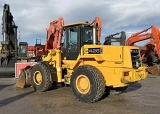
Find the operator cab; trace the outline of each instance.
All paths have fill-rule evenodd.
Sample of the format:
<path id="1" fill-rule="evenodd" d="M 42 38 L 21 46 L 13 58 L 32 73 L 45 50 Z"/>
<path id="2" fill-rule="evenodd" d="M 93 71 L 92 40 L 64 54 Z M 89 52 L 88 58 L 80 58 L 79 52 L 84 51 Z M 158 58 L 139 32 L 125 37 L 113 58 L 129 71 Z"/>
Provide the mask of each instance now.
<path id="1" fill-rule="evenodd" d="M 18 55 L 19 53 L 19 58 L 20 58 L 23 59 L 21 58 L 26 59 L 27 58 L 28 44 L 27 42 L 19 42 L 19 51 Z"/>
<path id="2" fill-rule="evenodd" d="M 87 45 L 96 44 L 98 40 L 97 39 L 96 35 L 95 34 L 96 32 L 95 31 L 96 29 L 88 23 L 75 23 L 77 24 L 68 25 L 64 26 L 64 32 L 63 30 L 64 36 L 63 34 L 64 40 L 64 42 L 62 48 L 63 53 L 64 57 L 68 60 L 76 60 L 79 54 L 81 54 L 80 52 L 81 48 L 83 45 Z"/>

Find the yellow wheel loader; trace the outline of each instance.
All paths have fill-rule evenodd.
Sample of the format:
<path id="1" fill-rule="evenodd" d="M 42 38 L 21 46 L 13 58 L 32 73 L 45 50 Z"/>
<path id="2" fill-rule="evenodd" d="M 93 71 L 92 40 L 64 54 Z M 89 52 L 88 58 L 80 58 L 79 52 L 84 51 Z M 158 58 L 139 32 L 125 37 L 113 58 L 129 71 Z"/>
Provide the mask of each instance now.
<path id="1" fill-rule="evenodd" d="M 27 78 L 29 75 L 31 86 L 37 91 L 45 91 L 49 90 L 52 86 L 53 82 L 68 84 L 70 85 L 73 93 L 76 98 L 83 102 L 88 102 L 92 103 L 100 100 L 105 93 L 106 87 L 119 88 L 124 91 L 129 85 L 137 82 L 141 80 L 146 78 L 148 74 L 145 67 L 143 67 L 140 57 L 139 48 L 132 46 L 116 46 L 106 45 L 100 44 L 101 21 L 99 17 L 96 17 L 92 23 L 87 22 L 83 22 L 66 25 L 64 25 L 64 21 L 62 17 L 58 20 L 57 20 L 50 23 L 50 27 L 47 30 L 47 35 L 45 47 L 45 55 L 42 55 L 42 61 L 30 67 L 29 72 L 26 76 Z"/>

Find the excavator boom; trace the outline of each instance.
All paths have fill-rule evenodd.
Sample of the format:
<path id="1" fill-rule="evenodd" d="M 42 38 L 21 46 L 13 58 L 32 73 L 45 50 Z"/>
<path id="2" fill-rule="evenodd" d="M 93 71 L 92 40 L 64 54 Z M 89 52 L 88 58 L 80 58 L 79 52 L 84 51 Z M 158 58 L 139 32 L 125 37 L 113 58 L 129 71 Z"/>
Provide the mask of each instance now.
<path id="1" fill-rule="evenodd" d="M 141 34 L 143 35 L 134 36 L 134 35 L 129 38 L 126 42 L 126 45 L 131 46 L 135 45 L 133 44 L 137 42 L 138 42 L 149 39 L 153 36 L 150 34 Z"/>
<path id="2" fill-rule="evenodd" d="M 160 43 L 160 32 L 158 27 L 153 25 L 153 26 L 150 27 L 144 30 L 132 35 L 132 36 L 127 39 L 126 44 L 126 45 L 130 46 L 134 45 L 134 43 L 149 39 L 151 39 L 151 41 L 146 45 L 145 46 L 145 47 L 149 44 L 152 44 L 155 48 L 156 53 L 160 59 L 160 49 L 159 51 Z M 149 29 L 151 29 L 150 33 L 144 33 L 147 32 Z M 148 49 L 150 48 L 145 48 L 147 49 Z M 145 49 L 144 47 L 143 49 Z"/>
<path id="3" fill-rule="evenodd" d="M 18 45 L 17 30 L 18 26 L 16 26 L 13 15 L 12 14 L 10 9 L 10 5 L 8 4 L 4 4 L 3 9 L 3 14 L 1 20 L 2 18 L 2 33 L 3 37 L 1 42 L 0 59 L 0 75 L 5 76 L 13 76 L 15 72 L 15 64 L 16 62 L 20 62 L 22 60 L 27 60 L 27 47 L 28 43 L 26 42 L 19 42 L 19 44 Z"/>
<path id="4" fill-rule="evenodd" d="M 150 39 L 152 38 L 155 43 L 158 43 L 159 41 L 159 37 L 158 39 L 159 35 L 158 36 L 159 32 L 159 28 L 156 26 L 152 26 L 148 28 L 139 32 L 134 34 L 126 40 L 126 45 L 131 46 L 135 43 L 138 42 L 145 40 Z M 145 33 L 149 30 L 151 29 L 151 32 L 149 33 Z"/>

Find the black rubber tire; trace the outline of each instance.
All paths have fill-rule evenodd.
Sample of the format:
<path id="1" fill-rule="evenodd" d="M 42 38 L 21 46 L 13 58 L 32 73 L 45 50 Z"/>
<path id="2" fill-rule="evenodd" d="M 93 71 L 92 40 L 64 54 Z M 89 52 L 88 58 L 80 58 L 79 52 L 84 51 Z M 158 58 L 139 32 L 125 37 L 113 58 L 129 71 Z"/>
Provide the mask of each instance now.
<path id="1" fill-rule="evenodd" d="M 58 81 L 57 72 L 56 68 L 51 65 L 49 65 L 49 62 L 45 61 L 40 62 L 45 65 L 46 65 L 46 67 L 50 70 L 51 76 L 50 78 L 52 79 L 50 79 L 53 83 L 53 81 L 57 82 Z"/>
<path id="2" fill-rule="evenodd" d="M 93 103 L 99 101 L 103 96 L 105 92 L 105 81 L 103 76 L 101 72 L 96 67 L 89 65 L 82 65 L 84 66 L 80 66 L 75 69 L 71 77 L 71 85 L 72 91 L 75 97 L 79 100 L 86 103 Z M 76 80 L 79 75 L 83 75 L 87 76 L 88 80 L 89 79 L 91 86 L 89 92 L 85 94 L 80 93 L 76 87 Z"/>
<path id="3" fill-rule="evenodd" d="M 51 73 L 48 67 L 43 63 L 39 63 L 35 65 L 34 65 L 31 71 L 31 84 L 35 91 L 43 92 L 49 90 L 52 86 L 52 80 L 51 82 L 50 77 Z M 34 81 L 34 74 L 37 70 L 38 71 L 42 74 L 42 81 L 40 85 L 37 85 Z"/>

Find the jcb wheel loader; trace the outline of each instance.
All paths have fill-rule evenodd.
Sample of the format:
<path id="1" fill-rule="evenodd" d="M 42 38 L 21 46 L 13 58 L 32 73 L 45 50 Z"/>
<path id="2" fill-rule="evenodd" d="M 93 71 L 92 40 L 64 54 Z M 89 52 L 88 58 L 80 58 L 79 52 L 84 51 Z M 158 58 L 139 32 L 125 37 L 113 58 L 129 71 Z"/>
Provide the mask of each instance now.
<path id="1" fill-rule="evenodd" d="M 47 36 L 46 40 L 45 49 L 46 54 L 42 56 L 42 62 L 39 62 L 34 65 L 29 67 L 29 72 L 25 76 L 31 80 L 31 86 L 37 91 L 45 91 L 49 90 L 54 82 L 68 84 L 71 86 L 74 96 L 78 99 L 83 102 L 90 102 L 92 103 L 100 100 L 105 93 L 106 87 L 112 87 L 117 89 L 122 90 L 126 89 L 128 85 L 135 83 L 141 80 L 146 78 L 147 74 L 146 67 L 143 67 L 140 58 L 139 48 L 132 46 L 116 46 L 106 45 L 100 44 L 101 28 L 101 21 L 99 17 L 97 17 L 92 23 L 86 22 L 64 25 L 64 21 L 62 17 L 58 20 L 57 20 L 50 23 L 50 27 L 47 30 Z M 19 78 L 20 80 L 24 75 Z"/>

